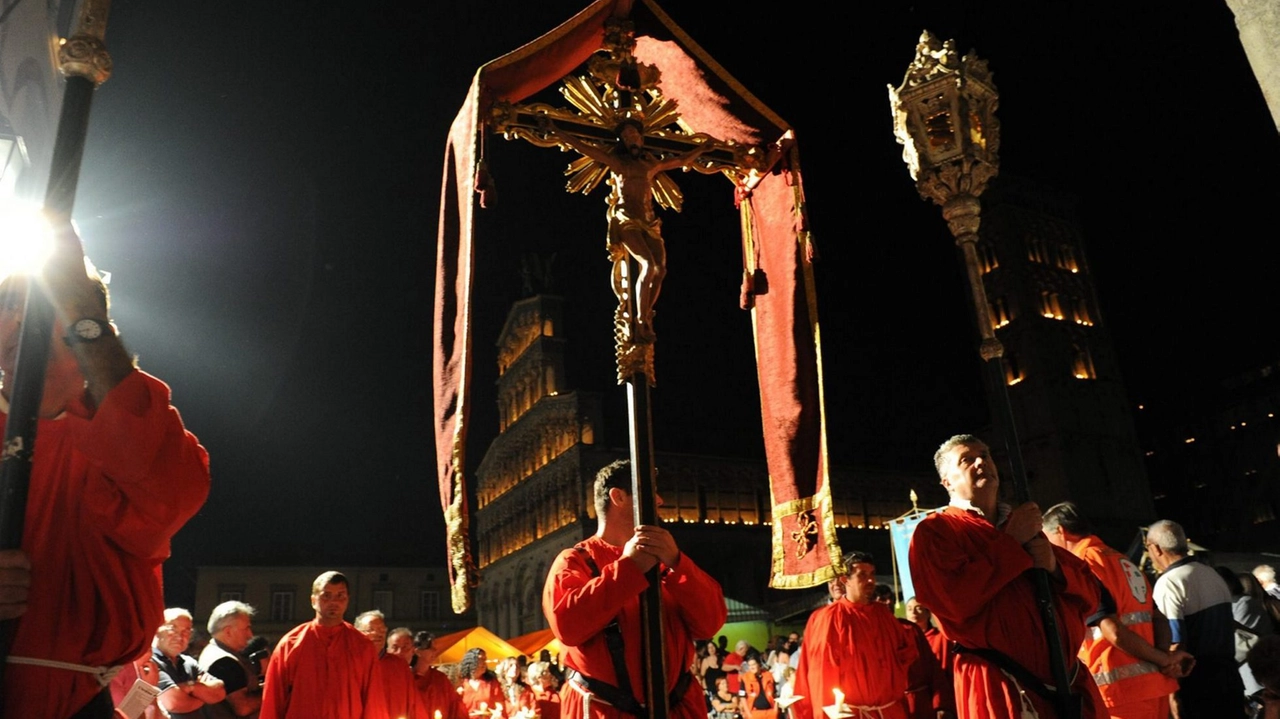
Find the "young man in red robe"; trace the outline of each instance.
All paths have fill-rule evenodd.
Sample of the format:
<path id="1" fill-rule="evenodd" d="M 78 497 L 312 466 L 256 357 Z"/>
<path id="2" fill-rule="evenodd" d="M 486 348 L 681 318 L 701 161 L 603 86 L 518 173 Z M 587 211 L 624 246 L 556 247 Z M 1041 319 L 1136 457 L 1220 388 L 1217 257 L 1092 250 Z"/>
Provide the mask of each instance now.
<path id="1" fill-rule="evenodd" d="M 315 619 L 286 633 L 279 642 L 268 665 L 259 719 L 384 719 L 386 712 L 383 696 L 383 683 L 378 664 L 378 653 L 369 640 L 343 618 L 349 603 L 349 585 L 345 576 L 335 570 L 321 574 L 313 583 L 311 603 L 316 613 Z"/>
<path id="2" fill-rule="evenodd" d="M 807 622 L 794 681 L 794 695 L 804 697 L 789 707 L 790 719 L 826 719 L 825 707 L 835 705 L 841 714 L 852 719 L 907 719 L 905 691 L 908 687 L 908 668 L 917 657 L 914 629 L 899 622 L 885 605 L 874 601 L 875 568 L 871 555 L 861 552 L 850 552 L 845 557 L 846 574 L 840 578 L 843 591 L 841 598 L 815 611 Z"/>
<path id="3" fill-rule="evenodd" d="M 0 423 L 7 422 L 28 282 L 32 293 L 47 292 L 56 310 L 41 404 L 20 549 L 0 550 L 0 618 L 19 617 L 0 691 L 0 716 L 49 719 L 112 717 L 111 671 L 145 654 L 157 627 L 164 623 L 160 565 L 169 555 L 171 538 L 202 505 L 211 487 L 207 455 L 171 405 L 169 387 L 137 369 L 111 321 L 106 288 L 80 254 L 52 257 L 39 281 L 14 275 L 0 285 L 0 369 L 5 377 L 0 400 Z"/>
<path id="4" fill-rule="evenodd" d="M 958 644 L 953 666 L 957 712 L 960 719 L 1021 719 L 1032 714 L 1043 719 L 1059 719 L 1052 703 L 1040 693 L 1053 684 L 1046 637 L 1029 570 L 1034 567 L 1048 570 L 1068 676 L 1076 677 L 1070 691 L 1079 698 L 1084 719 L 1107 717 L 1094 681 L 1086 670 L 1077 670 L 1075 653 L 1085 635 L 1086 621 L 1100 606 L 1100 586 L 1085 564 L 1066 551 L 1052 546 L 1041 531 L 1042 521 L 1039 509 L 1032 501 L 1013 509 L 998 501 L 999 476 L 987 445 L 973 435 L 957 435 L 944 442 L 935 454 L 935 465 L 951 499 L 949 506 L 929 516 L 916 527 L 908 558 L 918 601 L 931 609 L 947 638 Z"/>
<path id="5" fill-rule="evenodd" d="M 636 525 L 630 487 L 630 463 L 624 460 L 610 464 L 598 473 L 593 487 L 598 529 L 595 535 L 558 555 L 550 571 L 543 592 L 543 610 L 555 635 L 564 646 L 563 661 L 569 671 L 561 691 L 561 714 L 568 719 L 615 719 L 634 715 L 644 693 L 641 648 L 640 595 L 647 587 L 646 571 L 658 565 L 661 578 L 670 716 L 676 719 L 705 719 L 707 712 L 701 688 L 688 671 L 695 657 L 694 639 L 713 636 L 723 625 L 728 614 L 720 585 L 681 552 L 669 532 L 660 526 Z M 616 620 L 622 644 L 621 666 L 616 666 L 607 644 L 608 628 Z"/>

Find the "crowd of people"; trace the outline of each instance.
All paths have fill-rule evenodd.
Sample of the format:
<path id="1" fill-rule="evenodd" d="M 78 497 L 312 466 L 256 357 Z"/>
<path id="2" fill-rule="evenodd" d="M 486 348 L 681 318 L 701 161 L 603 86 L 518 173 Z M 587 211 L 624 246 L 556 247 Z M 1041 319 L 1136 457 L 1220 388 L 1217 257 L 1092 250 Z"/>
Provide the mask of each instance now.
<path id="1" fill-rule="evenodd" d="M 1075 504 L 1061 503 L 1044 512 L 1032 501 L 1013 507 L 999 501 L 1000 477 L 986 444 L 972 435 L 956 435 L 941 445 L 933 459 L 950 504 L 918 523 L 908 559 L 916 595 L 907 599 L 905 620 L 893 617 L 893 590 L 876 587 L 873 557 L 851 551 L 829 589 L 831 602 L 813 612 L 804 631 L 756 651 L 745 641 L 698 642 L 722 630 L 727 613 L 721 586 L 680 549 L 668 529 L 638 522 L 628 461 L 601 469 L 593 486 L 597 533 L 560 553 L 546 578 L 541 606 L 563 650 L 557 661 L 504 660 L 491 669 L 482 650 L 470 650 L 450 677 L 439 669 L 432 635 L 388 626 L 376 610 L 345 621 L 351 600 L 346 576 L 328 571 L 315 579 L 310 597 L 315 616 L 270 645 L 252 633 L 253 606 L 233 601 L 215 606 L 207 620 L 208 642 L 192 647 L 196 619 L 182 607 L 164 610 L 158 572 L 172 536 L 202 504 L 209 490 L 208 457 L 170 405 L 167 386 L 136 369 L 109 317 L 106 288 L 78 255 L 45 278 L 57 315 L 39 416 L 40 450 L 34 457 L 22 550 L 0 550 L 0 620 L 19 618 L 4 665 L 0 716 L 7 718 L 88 719 L 170 717 L 300 719 L 649 719 L 640 596 L 655 585 L 661 600 L 665 685 L 654 688 L 674 719 L 1211 719 L 1252 715 L 1280 719 L 1280 588 L 1270 565 L 1245 575 L 1197 561 L 1179 524 L 1163 519 L 1147 528 L 1144 547 L 1159 575 L 1153 584 L 1129 558 L 1101 542 Z M 13 277 L 0 287 L 0 372 L 11 377 L 28 287 Z M 0 387 L 0 420 L 10 399 L 8 383 Z"/>
<path id="2" fill-rule="evenodd" d="M 156 630 L 149 653 L 129 663 L 109 684 L 116 719 L 222 719 L 231 717 L 321 719 L 328 717 L 384 719 L 559 719 L 561 670 L 545 649 L 536 662 L 526 657 L 505 657 L 491 670 L 484 649 L 470 648 L 458 664 L 443 668 L 437 665 L 439 654 L 432 634 L 403 627 L 388 629 L 384 615 L 378 610 L 363 611 L 351 624 L 342 619 L 349 605 L 347 579 L 339 572 L 327 572 L 316 578 L 311 599 L 317 617 L 287 633 L 274 645 L 252 631 L 253 606 L 235 600 L 215 606 L 207 621 L 208 638 L 193 646 L 194 618 L 186 608 L 165 609 L 163 624 Z"/>

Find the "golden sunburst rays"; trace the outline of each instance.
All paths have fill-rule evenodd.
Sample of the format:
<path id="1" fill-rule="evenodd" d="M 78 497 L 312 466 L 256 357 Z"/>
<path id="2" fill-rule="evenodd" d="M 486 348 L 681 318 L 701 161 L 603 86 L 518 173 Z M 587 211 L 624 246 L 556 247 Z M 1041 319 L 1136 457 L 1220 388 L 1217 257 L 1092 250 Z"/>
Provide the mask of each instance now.
<path id="1" fill-rule="evenodd" d="M 676 137 L 689 134 L 680 117 L 677 102 L 663 97 L 656 89 L 650 89 L 632 96 L 631 105 L 624 107 L 618 107 L 618 91 L 609 85 L 596 83 L 584 76 L 567 76 L 560 89 L 561 95 L 580 113 L 580 119 L 592 125 L 613 131 L 625 120 L 641 122 L 645 136 Z M 603 164 L 581 155 L 569 164 L 564 173 L 569 179 L 566 184 L 566 192 L 589 194 L 609 175 L 609 169 Z M 653 197 L 661 207 L 679 212 L 682 207 L 683 195 L 676 183 L 665 173 L 659 173 L 652 188 Z M 598 145 L 599 141 L 586 140 Z"/>

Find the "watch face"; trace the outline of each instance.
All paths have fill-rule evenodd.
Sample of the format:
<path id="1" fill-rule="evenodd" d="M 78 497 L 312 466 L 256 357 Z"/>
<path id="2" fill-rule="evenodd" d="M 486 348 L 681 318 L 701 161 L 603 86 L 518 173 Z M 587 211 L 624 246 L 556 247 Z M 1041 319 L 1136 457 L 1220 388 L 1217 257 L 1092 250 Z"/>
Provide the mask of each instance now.
<path id="1" fill-rule="evenodd" d="M 101 324 L 91 319 L 83 319 L 76 322 L 74 329 L 75 334 L 82 340 L 93 340 L 98 339 L 101 335 L 103 330 Z"/>

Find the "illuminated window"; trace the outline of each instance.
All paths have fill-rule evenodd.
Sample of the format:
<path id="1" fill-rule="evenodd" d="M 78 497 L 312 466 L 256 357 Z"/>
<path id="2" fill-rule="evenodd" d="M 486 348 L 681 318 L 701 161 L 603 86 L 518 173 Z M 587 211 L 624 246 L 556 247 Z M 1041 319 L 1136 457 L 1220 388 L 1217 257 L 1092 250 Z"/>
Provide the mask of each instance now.
<path id="1" fill-rule="evenodd" d="M 1058 260 L 1057 264 L 1060 268 L 1068 270 L 1073 273 L 1078 273 L 1079 269 L 1074 252 L 1074 248 L 1069 245 L 1063 245 L 1059 247 Z"/>
<path id="2" fill-rule="evenodd" d="M 1075 355 L 1073 366 L 1073 376 L 1078 379 L 1096 379 L 1096 372 L 1088 348 L 1082 345 L 1074 345 Z"/>
<path id="3" fill-rule="evenodd" d="M 1072 297 L 1071 301 L 1073 320 L 1078 324 L 1086 326 L 1092 326 L 1093 322 L 1089 313 L 1087 300 L 1080 298 L 1076 298 Z"/>
<path id="4" fill-rule="evenodd" d="M 1027 237 L 1028 258 L 1030 261 L 1042 264 L 1049 264 L 1049 255 L 1046 243 L 1042 239 L 1034 237 Z"/>
<path id="5" fill-rule="evenodd" d="M 980 243 L 978 246 L 979 259 L 983 274 L 988 273 L 999 267 L 999 262 L 994 249 L 989 243 Z"/>
<path id="6" fill-rule="evenodd" d="M 1012 352 L 1006 352 L 1003 360 L 1004 362 L 1006 381 L 1008 385 L 1015 385 L 1022 381 L 1025 377 L 1024 371 L 1019 365 L 1016 354 Z"/>
<path id="7" fill-rule="evenodd" d="M 990 312 L 993 328 L 998 328 L 1003 327 L 1009 324 L 1011 319 L 1006 299 L 1002 296 L 994 299 L 990 304 Z"/>
<path id="8" fill-rule="evenodd" d="M 1048 290 L 1041 291 L 1041 313 L 1043 317 L 1060 320 L 1065 319 L 1061 307 L 1058 293 Z"/>

